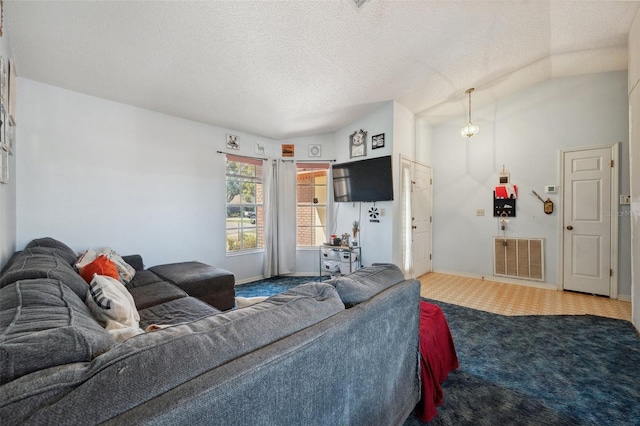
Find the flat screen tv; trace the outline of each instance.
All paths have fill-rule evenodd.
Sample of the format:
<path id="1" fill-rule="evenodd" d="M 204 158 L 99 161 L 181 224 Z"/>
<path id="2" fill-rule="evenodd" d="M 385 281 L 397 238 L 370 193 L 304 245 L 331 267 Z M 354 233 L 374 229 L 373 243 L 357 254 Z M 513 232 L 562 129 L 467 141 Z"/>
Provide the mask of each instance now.
<path id="1" fill-rule="evenodd" d="M 332 166 L 332 172 L 334 195 L 334 201 L 339 202 L 360 202 L 389 201 L 393 200 L 393 186 L 392 163 L 391 156 L 380 157 L 340 164 L 336 164 Z"/>

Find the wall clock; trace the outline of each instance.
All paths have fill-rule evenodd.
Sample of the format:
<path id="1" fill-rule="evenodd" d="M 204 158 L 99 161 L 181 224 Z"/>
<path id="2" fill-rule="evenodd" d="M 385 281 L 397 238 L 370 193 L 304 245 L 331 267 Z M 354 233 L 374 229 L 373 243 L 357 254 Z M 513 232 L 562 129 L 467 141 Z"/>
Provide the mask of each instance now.
<path id="1" fill-rule="evenodd" d="M 366 142 L 367 132 L 361 129 L 357 131 L 350 135 L 350 158 L 358 157 L 362 156 L 366 156 Z"/>

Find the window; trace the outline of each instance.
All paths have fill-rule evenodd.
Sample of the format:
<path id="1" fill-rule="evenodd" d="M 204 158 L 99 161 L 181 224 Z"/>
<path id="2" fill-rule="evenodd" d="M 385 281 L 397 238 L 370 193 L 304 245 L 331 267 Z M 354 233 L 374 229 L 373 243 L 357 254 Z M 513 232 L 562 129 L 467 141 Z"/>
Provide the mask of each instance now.
<path id="1" fill-rule="evenodd" d="M 327 184 L 328 164 L 309 164 L 297 163 L 297 246 L 316 246 L 321 244 L 327 240 Z"/>
<path id="2" fill-rule="evenodd" d="M 226 252 L 231 253 L 255 250 L 264 248 L 264 237 L 262 161 L 248 158 L 227 155 L 226 170 Z"/>

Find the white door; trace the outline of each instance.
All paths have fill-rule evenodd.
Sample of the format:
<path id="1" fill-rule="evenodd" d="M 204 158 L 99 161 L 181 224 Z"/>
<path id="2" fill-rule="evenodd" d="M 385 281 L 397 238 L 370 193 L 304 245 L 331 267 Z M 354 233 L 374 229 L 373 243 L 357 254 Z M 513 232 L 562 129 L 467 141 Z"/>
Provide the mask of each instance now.
<path id="1" fill-rule="evenodd" d="M 564 243 L 563 264 L 564 272 L 563 289 L 608 296 L 610 295 L 611 239 L 611 148 L 599 148 L 563 153 L 564 163 L 563 235 Z"/>
<path id="2" fill-rule="evenodd" d="M 418 277 L 432 271 L 431 248 L 432 244 L 431 231 L 431 227 L 432 205 L 431 207 L 432 193 L 431 167 L 413 161 L 412 166 L 413 188 L 411 201 L 412 221 L 413 261 L 414 276 Z"/>

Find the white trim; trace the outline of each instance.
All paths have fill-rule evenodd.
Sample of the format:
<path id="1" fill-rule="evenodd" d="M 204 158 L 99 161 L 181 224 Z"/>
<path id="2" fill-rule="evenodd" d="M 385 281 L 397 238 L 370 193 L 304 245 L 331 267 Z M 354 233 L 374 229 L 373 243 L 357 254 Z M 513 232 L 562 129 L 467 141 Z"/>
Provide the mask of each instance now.
<path id="1" fill-rule="evenodd" d="M 464 272 L 447 270 L 435 270 L 432 272 L 436 273 L 459 276 L 500 283 L 533 287 L 551 290 L 559 290 L 555 284 L 543 282 L 532 281 L 500 277 L 491 275 L 492 276 L 484 276 L 482 275 Z"/>
<path id="2" fill-rule="evenodd" d="M 582 151 L 588 151 L 607 148 L 611 149 L 611 158 L 614 164 L 610 169 L 611 176 L 610 197 L 610 240 L 611 244 L 610 267 L 614 272 L 610 278 L 610 293 L 609 298 L 618 299 L 618 281 L 619 271 L 617 270 L 619 265 L 618 242 L 618 234 L 619 228 L 618 219 L 619 179 L 620 155 L 620 141 L 610 145 L 599 145 L 580 147 L 576 147 L 559 150 L 559 177 L 558 220 L 558 251 L 561 259 L 558 266 L 558 280 L 557 289 L 563 291 L 564 287 L 564 208 L 564 157 L 566 153 Z"/>
<path id="3" fill-rule="evenodd" d="M 629 295 L 618 295 L 617 300 L 631 303 L 631 296 Z"/>

